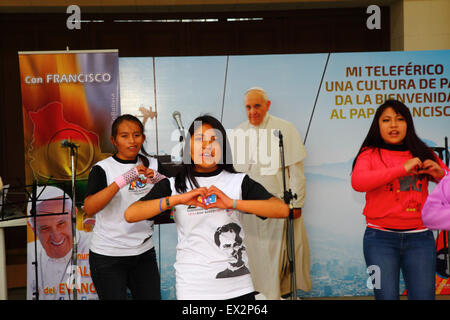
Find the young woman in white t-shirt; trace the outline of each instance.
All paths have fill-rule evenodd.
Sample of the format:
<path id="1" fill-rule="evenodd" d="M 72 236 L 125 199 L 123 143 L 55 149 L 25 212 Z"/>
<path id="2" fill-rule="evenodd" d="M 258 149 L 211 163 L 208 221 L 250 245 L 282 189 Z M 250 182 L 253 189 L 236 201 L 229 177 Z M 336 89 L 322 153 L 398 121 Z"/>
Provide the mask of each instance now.
<path id="1" fill-rule="evenodd" d="M 92 279 L 96 288 L 99 298 L 103 300 L 126 299 L 128 287 L 134 299 L 160 299 L 160 279 L 152 237 L 153 229 L 153 221 L 143 221 L 136 224 L 130 224 L 124 220 L 124 211 L 132 203 L 148 193 L 156 182 L 163 177 L 157 160 L 140 154 L 145 138 L 143 125 L 136 117 L 127 114 L 117 118 L 112 125 L 111 141 L 118 150 L 115 154 L 95 164 L 91 170 L 88 181 L 87 193 L 84 203 L 84 209 L 87 214 L 96 218 L 90 245 L 89 260 Z"/>
<path id="2" fill-rule="evenodd" d="M 144 221 L 172 208 L 178 234 L 177 253 L 175 266 L 177 299 L 192 299 L 196 300 L 211 299 L 254 299 L 255 294 L 249 269 L 247 256 L 243 242 L 244 236 L 241 221 L 241 214 L 248 213 L 270 218 L 284 218 L 288 216 L 288 206 L 283 202 L 266 191 L 264 187 L 244 174 L 235 172 L 231 159 L 231 150 L 228 143 L 225 130 L 218 120 L 210 116 L 203 116 L 196 118 L 190 127 L 184 150 L 183 169 L 176 177 L 162 180 L 143 198 L 130 206 L 125 212 L 125 219 L 130 222 Z"/>

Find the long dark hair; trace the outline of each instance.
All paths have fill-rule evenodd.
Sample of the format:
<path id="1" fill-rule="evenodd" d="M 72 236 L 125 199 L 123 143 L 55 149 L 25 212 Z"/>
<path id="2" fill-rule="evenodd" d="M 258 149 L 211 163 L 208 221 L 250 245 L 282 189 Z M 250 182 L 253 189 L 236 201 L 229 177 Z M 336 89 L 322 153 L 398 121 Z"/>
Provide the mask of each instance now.
<path id="1" fill-rule="evenodd" d="M 115 140 L 117 135 L 119 125 L 124 121 L 130 121 L 136 123 L 140 128 L 142 134 L 144 134 L 144 127 L 141 121 L 136 117 L 130 114 L 123 114 L 115 119 L 112 125 L 111 131 L 111 135 Z M 143 154 L 138 154 L 138 156 L 146 167 L 150 166 L 149 165 L 149 160 L 144 156 L 150 156 L 146 151 L 142 145 L 140 151 Z"/>
<path id="2" fill-rule="evenodd" d="M 413 157 L 417 157 L 422 161 L 428 159 L 436 161 L 436 157 L 434 153 L 416 134 L 411 113 L 408 107 L 400 101 L 394 100 L 387 100 L 377 108 L 377 109 L 368 133 L 361 146 L 353 162 L 352 171 L 359 155 L 365 150 L 369 148 L 381 148 L 385 143 L 380 134 L 379 119 L 386 108 L 392 108 L 396 113 L 401 115 L 405 118 L 407 126 L 407 131 L 403 143 L 408 151 L 409 150 Z"/>
<path id="3" fill-rule="evenodd" d="M 212 116 L 208 115 L 204 115 L 196 118 L 189 127 L 187 136 L 184 143 L 183 152 L 182 168 L 175 178 L 175 188 L 177 192 L 182 193 L 187 191 L 186 179 L 191 184 L 191 188 L 198 188 L 200 187 L 195 177 L 195 165 L 191 156 L 191 138 L 194 134 L 194 131 L 203 124 L 209 124 L 214 130 L 218 131 L 217 137 L 221 150 L 221 158 L 218 164 L 218 169 L 233 173 L 237 173 L 233 165 L 231 149 L 227 136 L 226 131 L 221 122 Z"/>

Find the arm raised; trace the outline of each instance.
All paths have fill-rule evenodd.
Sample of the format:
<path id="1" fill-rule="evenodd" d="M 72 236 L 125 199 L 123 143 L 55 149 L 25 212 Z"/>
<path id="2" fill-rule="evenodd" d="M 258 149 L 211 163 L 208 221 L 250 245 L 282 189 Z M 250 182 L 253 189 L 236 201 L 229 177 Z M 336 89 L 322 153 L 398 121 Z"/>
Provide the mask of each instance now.
<path id="1" fill-rule="evenodd" d="M 205 205 L 197 201 L 197 198 L 199 195 L 204 196 L 206 195 L 206 188 L 199 188 L 183 194 L 174 195 L 155 199 L 137 201 L 130 206 L 125 212 L 124 217 L 127 222 L 136 222 L 144 220 L 149 219 L 175 206 L 180 204 L 189 205 L 194 205 L 198 207 L 206 208 Z"/>

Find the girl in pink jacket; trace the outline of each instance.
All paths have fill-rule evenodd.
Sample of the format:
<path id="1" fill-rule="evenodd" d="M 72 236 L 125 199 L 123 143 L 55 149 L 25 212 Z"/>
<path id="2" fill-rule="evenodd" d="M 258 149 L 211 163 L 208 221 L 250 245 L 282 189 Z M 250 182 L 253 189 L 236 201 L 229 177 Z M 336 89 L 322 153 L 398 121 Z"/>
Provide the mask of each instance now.
<path id="1" fill-rule="evenodd" d="M 365 232 L 363 244 L 364 254 L 368 270 L 378 274 L 371 274 L 371 280 L 375 279 L 373 286 L 375 299 L 399 299 L 400 270 L 403 274 L 409 299 L 434 299 L 435 289 L 435 249 L 433 233 L 424 226 L 421 217 L 421 209 L 428 195 L 428 181 L 437 182 L 444 177 L 446 167 L 430 148 L 426 146 L 416 134 L 410 110 L 402 103 L 395 100 L 388 100 L 378 108 L 368 133 L 354 161 L 351 180 L 353 188 L 357 191 L 366 193 L 366 203 L 363 213 L 366 218 L 367 227 Z"/>

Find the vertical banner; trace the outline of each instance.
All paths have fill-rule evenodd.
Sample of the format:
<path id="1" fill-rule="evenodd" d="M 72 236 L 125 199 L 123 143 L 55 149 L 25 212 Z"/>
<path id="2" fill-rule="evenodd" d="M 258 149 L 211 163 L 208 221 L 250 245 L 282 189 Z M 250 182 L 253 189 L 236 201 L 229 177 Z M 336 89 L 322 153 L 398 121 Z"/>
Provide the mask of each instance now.
<path id="1" fill-rule="evenodd" d="M 86 216 L 82 207 L 90 168 L 97 162 L 109 156 L 113 150 L 109 140 L 111 124 L 120 113 L 118 55 L 118 50 L 94 51 L 28 52 L 19 52 L 19 57 L 24 135 L 26 184 L 29 185 L 36 181 L 38 185 L 36 195 L 36 219 L 29 219 L 27 226 L 28 260 L 27 285 L 27 299 L 77 299 L 97 299 L 97 295 L 91 279 L 88 259 L 90 234 L 95 223 L 95 218 Z M 72 254 L 73 246 L 72 227 L 70 216 L 72 209 L 72 162 L 75 176 L 76 237 L 77 245 L 76 266 Z M 71 145 L 76 151 L 71 158 Z M 29 215 L 32 206 L 29 202 Z"/>

